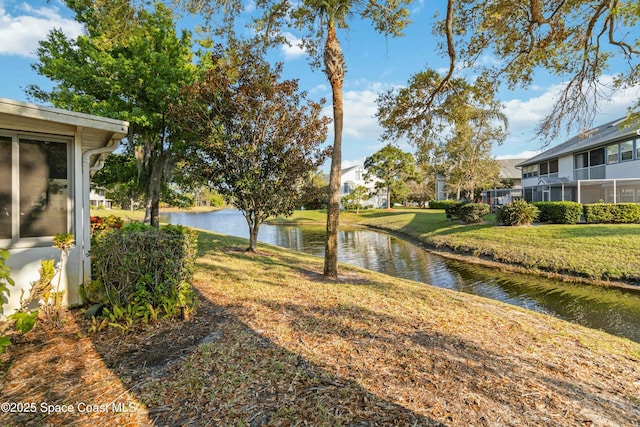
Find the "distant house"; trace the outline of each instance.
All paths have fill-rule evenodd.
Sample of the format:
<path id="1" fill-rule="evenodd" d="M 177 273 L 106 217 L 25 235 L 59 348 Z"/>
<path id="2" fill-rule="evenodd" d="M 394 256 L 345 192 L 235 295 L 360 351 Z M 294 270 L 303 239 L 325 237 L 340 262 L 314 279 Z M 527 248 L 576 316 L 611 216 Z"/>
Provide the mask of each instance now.
<path id="1" fill-rule="evenodd" d="M 378 178 L 373 178 L 369 180 L 365 180 L 366 171 L 362 165 L 356 165 L 351 167 L 343 169 L 341 172 L 341 177 L 340 198 L 353 192 L 356 187 L 363 186 L 367 188 L 371 196 L 369 199 L 363 201 L 362 204 L 365 207 L 380 208 L 386 207 L 386 191 L 376 189 L 375 186 L 376 182 L 380 182 Z"/>
<path id="2" fill-rule="evenodd" d="M 586 131 L 538 155 L 520 163 L 524 198 L 528 201 L 574 201 L 585 204 L 602 201 L 610 203 L 640 202 L 640 128 L 620 128 L 623 118 Z"/>
<path id="3" fill-rule="evenodd" d="M 528 159 L 502 159 L 498 160 L 500 166 L 499 179 L 510 185 L 508 187 L 486 190 L 481 193 L 483 203 L 491 205 L 492 210 L 503 205 L 523 197 L 521 171 L 516 166 Z"/>
<path id="4" fill-rule="evenodd" d="M 75 245 L 62 268 L 61 285 L 67 305 L 79 304 L 79 286 L 90 280 L 90 226 L 89 209 L 90 175 L 102 166 L 102 157 L 115 150 L 128 131 L 128 123 L 121 121 L 0 98 L 0 247 L 9 249 L 11 273 L 16 285 L 10 288 L 10 294 L 0 316 L 11 313 L 19 304 L 21 291 L 29 292 L 31 282 L 38 278 L 41 259 L 59 259 L 59 250 L 52 248 L 53 236 L 58 233 L 72 233 L 75 237 Z"/>
<path id="5" fill-rule="evenodd" d="M 90 207 L 94 209 L 112 209 L 112 200 L 106 198 L 105 189 L 91 186 L 89 197 L 90 203 Z"/>

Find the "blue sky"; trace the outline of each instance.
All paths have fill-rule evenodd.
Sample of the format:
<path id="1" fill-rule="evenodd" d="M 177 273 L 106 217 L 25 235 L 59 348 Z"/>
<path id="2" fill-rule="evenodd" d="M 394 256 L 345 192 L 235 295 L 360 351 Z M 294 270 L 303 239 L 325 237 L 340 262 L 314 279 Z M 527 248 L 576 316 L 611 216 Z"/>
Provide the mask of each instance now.
<path id="1" fill-rule="evenodd" d="M 405 85 L 411 75 L 427 67 L 437 69 L 446 68 L 446 62 L 435 53 L 435 42 L 431 32 L 431 19 L 434 13 L 433 3 L 422 0 L 415 3 L 411 12 L 413 22 L 401 38 L 386 38 L 374 31 L 368 21 L 354 21 L 349 30 L 339 32 L 338 36 L 342 44 L 347 66 L 347 72 L 344 85 L 344 99 L 343 168 L 359 163 L 384 145 L 379 139 L 381 131 L 374 116 L 376 112 L 375 99 L 380 91 Z M 62 28 L 69 36 L 78 36 L 82 27 L 73 20 L 73 16 L 58 0 L 24 1 L 0 0 L 0 97 L 28 101 L 23 89 L 31 83 L 50 88 L 50 83 L 32 70 L 30 65 L 35 61 L 34 53 L 38 42 L 53 28 Z M 536 125 L 550 110 L 554 96 L 562 82 L 547 75 L 542 75 L 526 90 L 502 91 L 499 97 L 505 104 L 505 112 L 509 120 L 509 136 L 504 144 L 494 147 L 493 154 L 499 158 L 515 158 L 531 156 L 541 148 L 541 142 L 531 138 Z M 274 59 L 284 62 L 284 78 L 299 78 L 300 86 L 316 100 L 324 96 L 327 100 L 326 114 L 331 116 L 329 84 L 321 70 L 312 71 L 303 51 L 296 47 L 283 47 L 273 54 Z M 601 111 L 593 126 L 621 117 L 640 95 L 640 89 L 614 94 L 610 103 L 601 105 Z M 294 44 L 300 35 L 290 31 L 287 35 Z M 405 143 L 400 146 L 408 152 L 413 149 Z M 611 76 L 604 75 L 602 81 L 611 82 Z M 563 135 L 557 142 L 561 142 L 572 135 Z"/>

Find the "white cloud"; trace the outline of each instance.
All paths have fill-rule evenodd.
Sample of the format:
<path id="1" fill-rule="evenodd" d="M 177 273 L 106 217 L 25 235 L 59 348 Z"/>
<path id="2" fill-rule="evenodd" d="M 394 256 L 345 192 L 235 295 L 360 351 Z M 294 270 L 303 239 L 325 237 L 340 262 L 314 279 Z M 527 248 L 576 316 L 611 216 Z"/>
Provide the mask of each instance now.
<path id="1" fill-rule="evenodd" d="M 244 7 L 244 12 L 248 14 L 250 14 L 256 10 L 256 4 L 254 0 L 247 1 Z"/>
<path id="2" fill-rule="evenodd" d="M 286 60 L 293 60 L 305 55 L 306 53 L 301 46 L 301 39 L 297 37 L 293 34 L 285 31 L 284 35 L 287 40 L 290 43 L 282 45 L 281 49 L 284 56 Z"/>
<path id="3" fill-rule="evenodd" d="M 39 41 L 45 39 L 49 31 L 55 28 L 60 28 L 70 37 L 74 38 L 82 33 L 82 26 L 74 20 L 61 16 L 59 8 L 52 6 L 34 7 L 26 3 L 22 3 L 14 9 L 17 14 L 13 14 L 5 9 L 4 4 L 0 4 L 0 55 L 15 55 L 27 57 L 34 57 Z"/>
<path id="4" fill-rule="evenodd" d="M 509 154 L 499 155 L 495 157 L 497 160 L 516 159 L 525 159 L 530 158 L 542 152 L 542 150 L 526 150 L 521 152 L 513 154 Z"/>
<path id="5" fill-rule="evenodd" d="M 563 89 L 563 84 L 555 84 L 544 89 L 540 95 L 526 99 L 514 99 L 505 102 L 505 112 L 509 121 L 509 130 L 512 135 L 532 134 L 537 125 L 550 113 L 559 93 Z M 640 87 L 632 88 L 625 90 L 614 91 L 611 89 L 613 80 L 612 76 L 603 75 L 600 80 L 602 92 L 611 99 L 608 101 L 602 100 L 598 107 L 599 111 L 594 120 L 593 126 L 614 120 L 625 115 L 629 107 L 636 103 L 640 95 Z M 523 92 L 525 96 L 532 91 Z"/>

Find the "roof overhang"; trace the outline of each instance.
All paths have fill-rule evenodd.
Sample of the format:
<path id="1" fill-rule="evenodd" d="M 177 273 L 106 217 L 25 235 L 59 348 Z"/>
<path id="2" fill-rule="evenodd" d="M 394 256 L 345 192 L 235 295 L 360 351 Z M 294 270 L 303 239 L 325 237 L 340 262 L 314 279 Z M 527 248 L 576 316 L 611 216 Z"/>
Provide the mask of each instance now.
<path id="1" fill-rule="evenodd" d="M 113 140 L 120 140 L 127 135 L 129 123 L 124 121 L 75 112 L 67 110 L 43 106 L 4 98 L 0 98 L 0 128 L 10 130 L 35 132 L 59 135 L 75 136 L 80 132 L 83 147 L 87 149 L 102 147 L 108 144 Z"/>

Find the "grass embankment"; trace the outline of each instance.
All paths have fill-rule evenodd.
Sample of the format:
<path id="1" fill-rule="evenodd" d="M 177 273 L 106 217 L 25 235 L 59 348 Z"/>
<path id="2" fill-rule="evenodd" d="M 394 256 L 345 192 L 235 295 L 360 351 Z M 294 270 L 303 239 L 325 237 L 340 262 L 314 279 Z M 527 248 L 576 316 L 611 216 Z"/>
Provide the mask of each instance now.
<path id="1" fill-rule="evenodd" d="M 367 210 L 358 215 L 352 212 L 341 213 L 341 224 L 357 224 L 398 233 L 418 240 L 433 249 L 448 251 L 521 267 L 533 271 L 558 274 L 596 281 L 616 281 L 639 285 L 640 281 L 640 224 L 611 225 L 607 224 L 581 224 L 569 225 L 547 224 L 519 227 L 496 226 L 493 222 L 479 225 L 463 225 L 456 221 L 448 221 L 442 210 L 397 209 L 389 211 Z M 325 221 L 323 212 L 296 211 L 291 218 L 277 218 L 278 222 L 294 224 Z"/>
<path id="2" fill-rule="evenodd" d="M 369 425 L 467 426 L 472 425 L 603 426 L 640 425 L 640 344 L 522 309 L 470 295 L 440 289 L 344 265 L 338 281 L 324 281 L 322 259 L 262 244 L 258 255 L 246 254 L 247 240 L 201 232 L 194 285 L 201 302 L 193 318 L 185 322 L 152 324 L 123 337 L 112 329 L 88 337 L 87 321 L 79 327 L 66 323 L 68 330 L 24 336 L 27 341 L 9 348 L 2 388 L 3 401 L 63 404 L 125 402 L 133 404 L 134 414 L 109 410 L 100 413 L 0 414 L 0 422 L 6 425 L 42 424 L 107 425 L 235 425 L 312 426 Z M 183 339 L 191 345 L 175 345 Z"/>

